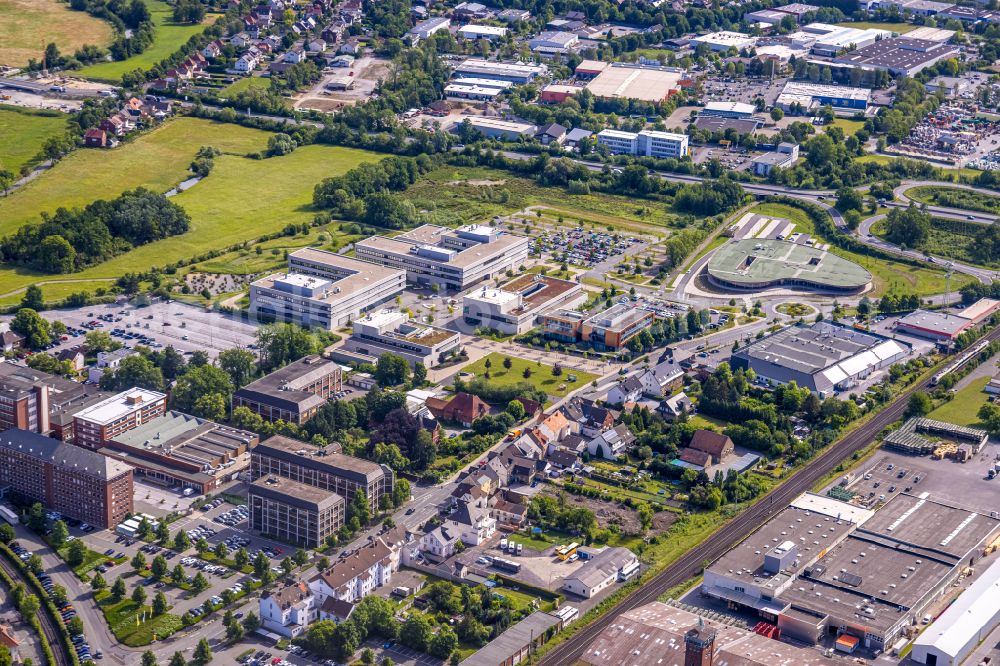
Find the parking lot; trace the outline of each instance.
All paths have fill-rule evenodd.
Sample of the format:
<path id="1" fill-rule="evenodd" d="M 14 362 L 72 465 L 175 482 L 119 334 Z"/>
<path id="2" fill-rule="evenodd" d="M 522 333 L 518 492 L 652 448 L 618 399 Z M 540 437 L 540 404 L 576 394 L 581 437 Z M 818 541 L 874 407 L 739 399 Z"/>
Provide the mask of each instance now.
<path id="1" fill-rule="evenodd" d="M 636 237 L 610 232 L 588 231 L 579 226 L 568 230 L 544 231 L 534 237 L 541 242 L 535 246 L 544 253 L 550 254 L 555 261 L 565 261 L 572 265 L 591 268 L 611 257 L 622 255 L 631 247 L 642 244 L 642 240 Z"/>
<path id="2" fill-rule="evenodd" d="M 186 356 L 198 350 L 204 350 L 213 358 L 221 351 L 236 347 L 249 347 L 255 343 L 256 323 L 242 320 L 222 313 L 208 312 L 201 308 L 179 302 L 158 302 L 146 307 L 117 304 L 85 306 L 80 308 L 46 311 L 41 314 L 47 319 L 60 321 L 76 332 L 67 336 L 53 351 L 82 344 L 87 330 L 101 330 L 110 333 L 117 332 L 113 337 L 127 347 L 142 345 L 159 348 L 171 345 Z"/>

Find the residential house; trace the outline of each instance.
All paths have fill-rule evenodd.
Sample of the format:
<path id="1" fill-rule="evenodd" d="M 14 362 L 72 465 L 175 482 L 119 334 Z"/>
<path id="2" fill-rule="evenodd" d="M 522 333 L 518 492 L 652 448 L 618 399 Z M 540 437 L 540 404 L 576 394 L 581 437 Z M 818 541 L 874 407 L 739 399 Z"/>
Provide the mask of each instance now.
<path id="1" fill-rule="evenodd" d="M 460 540 L 461 529 L 449 521 L 448 521 L 421 537 L 420 546 L 421 552 L 432 555 L 434 559 L 443 560 L 455 555 L 457 544 Z"/>
<path id="2" fill-rule="evenodd" d="M 381 538 L 370 537 L 368 542 L 346 555 L 342 554 L 338 560 L 328 569 L 321 572 L 309 582 L 309 588 L 315 596 L 320 619 L 332 619 L 340 621 L 349 613 L 341 602 L 352 605 L 372 593 L 375 589 L 389 584 L 392 575 L 399 567 L 400 551 L 396 543 L 388 544 Z"/>
<path id="3" fill-rule="evenodd" d="M 360 42 L 357 38 L 352 37 L 342 43 L 338 49 L 339 54 L 357 56 L 363 52 L 363 48 Z"/>
<path id="4" fill-rule="evenodd" d="M 116 115 L 113 115 L 101 121 L 99 128 L 105 131 L 107 134 L 115 136 L 121 136 L 125 134 L 126 130 L 126 126 L 124 121 Z"/>
<path id="5" fill-rule="evenodd" d="M 467 545 L 472 546 L 480 545 L 492 537 L 496 530 L 497 521 L 491 514 L 485 500 L 480 499 L 473 502 L 465 503 L 460 503 L 456 510 L 448 517 L 450 522 L 458 526 L 461 540 Z"/>
<path id="6" fill-rule="evenodd" d="M 463 392 L 459 392 L 448 401 L 434 397 L 428 398 L 426 402 L 427 407 L 435 417 L 442 421 L 458 423 L 466 427 L 471 427 L 472 422 L 478 418 L 489 414 L 489 406 L 477 396 Z"/>
<path id="7" fill-rule="evenodd" d="M 263 628 L 289 638 L 295 637 L 303 633 L 308 625 L 317 618 L 318 612 L 315 597 L 307 584 L 301 580 L 278 589 L 264 592 L 259 601 L 259 617 Z"/>
<path id="8" fill-rule="evenodd" d="M 84 368 L 85 364 L 84 345 L 78 345 L 70 348 L 61 350 L 55 353 L 55 357 L 60 361 L 69 361 L 73 369 L 78 372 Z"/>
<path id="9" fill-rule="evenodd" d="M 637 377 L 629 376 L 614 386 L 609 392 L 607 396 L 607 403 L 613 405 L 623 405 L 626 403 L 633 403 L 639 400 L 643 394 L 643 384 Z"/>
<path id="10" fill-rule="evenodd" d="M 107 135 L 104 129 L 96 128 L 91 128 L 86 131 L 84 136 L 85 146 L 88 147 L 105 147 L 107 143 Z M 9 349 L 5 349 L 5 351 L 9 351 Z"/>
<path id="11" fill-rule="evenodd" d="M 578 425 L 578 433 L 584 436 L 592 438 L 603 432 L 612 428 L 617 417 L 617 412 L 608 408 L 599 406 L 592 400 L 576 397 L 571 399 L 560 408 L 569 421 Z"/>
<path id="12" fill-rule="evenodd" d="M 326 51 L 328 46 L 326 40 L 319 38 L 309 40 L 308 45 L 308 51 L 315 53 L 321 53 Z"/>
<path id="13" fill-rule="evenodd" d="M 600 457 L 613 460 L 619 456 L 625 454 L 628 449 L 635 441 L 635 437 L 625 424 L 621 424 L 600 434 L 588 442 L 587 447 L 588 452 L 591 457 Z"/>
<path id="14" fill-rule="evenodd" d="M 235 62 L 235 71 L 242 73 L 251 73 L 258 67 L 259 63 L 258 58 L 249 53 L 245 53 Z"/>
<path id="15" fill-rule="evenodd" d="M 658 364 L 641 375 L 640 380 L 642 384 L 644 394 L 650 397 L 657 398 L 667 396 L 675 390 L 683 386 L 684 372 L 682 368 L 671 359 Z"/>
<path id="16" fill-rule="evenodd" d="M 292 64 L 297 64 L 303 62 L 307 57 L 304 49 L 300 46 L 295 46 L 286 52 L 283 57 L 284 62 Z"/>
<path id="17" fill-rule="evenodd" d="M 709 456 L 707 466 L 720 463 L 726 458 L 734 455 L 734 444 L 730 438 L 722 434 L 707 430 L 697 430 L 694 434 L 688 448 L 705 453 Z"/>
<path id="18" fill-rule="evenodd" d="M 577 452 L 566 448 L 558 448 L 549 453 L 547 460 L 552 466 L 563 470 L 572 469 L 578 465 L 580 458 Z"/>
<path id="19" fill-rule="evenodd" d="M 501 498 L 492 508 L 493 514 L 498 524 L 508 526 L 519 529 L 525 525 L 527 521 L 527 505 L 514 503 Z"/>
<path id="20" fill-rule="evenodd" d="M 542 415 L 543 405 L 537 401 L 521 397 L 516 400 L 521 403 L 525 410 L 525 420 L 529 423 Z"/>
<path id="21" fill-rule="evenodd" d="M 272 52 L 278 49 L 282 46 L 282 42 L 281 38 L 276 35 L 268 35 L 261 41 L 269 45 Z"/>
<path id="22" fill-rule="evenodd" d="M 569 436 L 573 431 L 571 424 L 562 411 L 557 410 L 545 416 L 535 429 L 544 437 L 545 443 L 551 446 Z"/>
<path id="23" fill-rule="evenodd" d="M 230 40 L 234 47 L 243 48 L 249 46 L 252 42 L 251 36 L 244 32 L 240 32 L 235 35 L 234 34 Z"/>
<path id="24" fill-rule="evenodd" d="M 681 392 L 664 400 L 661 404 L 659 408 L 660 413 L 669 421 L 674 421 L 679 418 L 682 414 L 692 414 L 695 410 L 695 406 L 685 392 Z"/>
<path id="25" fill-rule="evenodd" d="M 550 123 L 541 127 L 536 135 L 543 145 L 557 144 L 561 145 L 565 141 L 567 134 L 567 128 L 557 123 Z"/>

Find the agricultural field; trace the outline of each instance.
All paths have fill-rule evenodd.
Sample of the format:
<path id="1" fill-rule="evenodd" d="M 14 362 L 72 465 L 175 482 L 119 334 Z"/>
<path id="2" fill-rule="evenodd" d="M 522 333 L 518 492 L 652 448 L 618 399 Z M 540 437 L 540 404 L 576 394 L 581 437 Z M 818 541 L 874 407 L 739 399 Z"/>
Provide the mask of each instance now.
<path id="1" fill-rule="evenodd" d="M 155 37 L 153 43 L 142 53 L 125 60 L 99 63 L 85 67 L 76 73 L 82 77 L 104 81 L 117 82 L 125 73 L 138 69 L 147 70 L 174 53 L 187 42 L 190 37 L 203 31 L 205 27 L 215 21 L 218 15 L 208 14 L 201 25 L 179 24 L 172 22 L 173 8 L 168 4 L 159 0 L 146 0 L 146 4 L 152 16 L 155 27 Z"/>
<path id="2" fill-rule="evenodd" d="M 63 133 L 66 128 L 66 115 L 60 112 L 35 111 L 14 106 L 0 105 L 0 168 L 9 170 L 17 174 L 22 166 L 38 153 L 46 139 Z"/>
<path id="3" fill-rule="evenodd" d="M 113 33 L 111 25 L 84 12 L 71 10 L 67 4 L 58 0 L 0 0 L 0 64 L 15 67 L 25 66 L 31 58 L 41 61 L 45 45 L 54 42 L 63 54 L 71 54 L 85 44 L 105 46 L 112 41 Z"/>
<path id="4" fill-rule="evenodd" d="M 992 195 L 977 191 L 950 187 L 928 186 L 920 186 L 908 190 L 904 193 L 910 198 L 917 202 L 972 211 L 1000 214 L 1000 194 Z"/>
<path id="5" fill-rule="evenodd" d="M 268 133 L 199 119 L 178 118 L 131 143 L 111 152 L 80 150 L 28 186 L 0 202 L 0 234 L 8 234 L 26 222 L 37 220 L 41 212 L 61 206 L 82 206 L 97 198 L 112 198 L 123 191 L 141 186 L 164 193 L 188 176 L 187 166 L 201 145 L 213 145 L 226 153 L 215 159 L 215 167 L 209 176 L 171 200 L 187 209 L 192 219 L 189 233 L 148 244 L 83 271 L 65 276 L 49 276 L 50 286 L 42 286 L 47 299 L 55 299 L 55 288 L 79 291 L 94 282 L 188 258 L 284 228 L 287 224 L 311 222 L 316 212 L 311 205 L 313 188 L 320 179 L 342 173 L 364 161 L 377 161 L 382 156 L 364 151 L 328 146 L 305 146 L 286 156 L 257 160 L 244 157 L 245 153 L 258 151 L 266 145 Z M 23 268 L 0 269 L 0 301 L 10 300 L 16 292 L 37 281 L 39 276 Z M 247 183 L 267 183 L 265 193 Z M 136 163 L 150 165 L 145 169 L 129 168 Z M 274 244 L 289 243 L 291 239 L 278 239 Z M 238 261 L 237 255 L 219 260 Z"/>
<path id="6" fill-rule="evenodd" d="M 512 356 L 508 357 L 498 352 L 492 352 L 487 356 L 463 368 L 464 372 L 473 373 L 476 377 L 484 376 L 487 371 L 486 365 L 487 359 L 491 364 L 490 371 L 490 383 L 499 386 L 507 386 L 527 381 L 536 388 L 544 391 L 551 396 L 562 397 L 568 393 L 597 379 L 597 375 L 570 368 L 563 368 L 561 376 L 552 375 L 553 366 L 546 364 L 539 364 Z M 512 365 L 509 370 L 504 367 L 503 362 L 505 358 L 510 358 Z M 532 372 L 526 379 L 523 372 L 528 368 Z M 568 379 L 570 373 L 577 378 L 575 382 Z"/>
<path id="7" fill-rule="evenodd" d="M 940 270 L 915 266 L 889 260 L 862 255 L 831 245 L 831 252 L 856 263 L 868 270 L 873 276 L 874 288 L 868 295 L 876 298 L 887 293 L 909 294 L 914 293 L 920 297 L 943 292 L 946 287 L 945 273 Z M 780 217 L 788 219 L 795 223 L 795 231 L 815 235 L 815 229 L 810 219 L 802 210 L 782 204 L 765 203 L 754 207 L 750 212 L 773 217 Z M 972 281 L 970 276 L 956 273 L 952 276 L 950 285 L 953 291 L 959 289 Z"/>

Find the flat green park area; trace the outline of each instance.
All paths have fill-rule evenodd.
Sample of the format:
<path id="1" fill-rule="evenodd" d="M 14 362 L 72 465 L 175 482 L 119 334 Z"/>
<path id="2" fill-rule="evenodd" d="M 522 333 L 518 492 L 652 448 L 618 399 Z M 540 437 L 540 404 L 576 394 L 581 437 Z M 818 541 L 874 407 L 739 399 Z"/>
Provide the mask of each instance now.
<path id="1" fill-rule="evenodd" d="M 131 57 L 125 60 L 99 63 L 85 67 L 77 72 L 78 76 L 105 81 L 116 82 L 126 73 L 138 69 L 147 70 L 179 50 L 192 36 L 204 31 L 207 25 L 216 19 L 218 15 L 207 15 L 202 24 L 179 24 L 173 22 L 173 6 L 159 0 L 145 0 L 155 25 L 155 34 L 153 43 L 142 53 Z"/>
<path id="2" fill-rule="evenodd" d="M 30 184 L 0 201 L 0 236 L 10 234 L 25 223 L 39 221 L 42 212 L 62 207 L 82 207 L 96 199 L 110 199 L 138 186 L 165 193 L 189 176 L 188 166 L 201 146 L 210 145 L 223 151 L 209 176 L 171 199 L 190 213 L 192 226 L 187 233 L 142 246 L 79 273 L 42 277 L 49 284 L 42 287 L 47 299 L 55 299 L 57 291 L 89 290 L 100 281 L 197 256 L 210 250 L 228 246 L 285 228 L 287 224 L 311 222 L 317 211 L 312 205 L 313 187 L 323 178 L 338 175 L 365 161 L 378 161 L 382 155 L 361 150 L 319 145 L 305 146 L 285 156 L 259 160 L 244 156 L 265 148 L 269 133 L 195 118 L 177 118 L 125 145 L 110 151 L 80 149 Z M 0 298 L 41 280 L 39 274 L 20 268 L 0 268 Z"/>
<path id="3" fill-rule="evenodd" d="M 530 383 L 536 388 L 544 391 L 551 396 L 561 397 L 574 390 L 588 384 L 599 376 L 572 368 L 562 368 L 561 374 L 557 376 L 553 374 L 554 366 L 534 362 L 496 352 L 492 352 L 487 356 L 463 368 L 464 372 L 472 373 L 477 377 L 485 376 L 487 359 L 490 363 L 490 383 L 499 386 L 509 386 L 524 382 Z M 504 368 L 505 357 L 511 360 L 511 369 Z M 526 369 L 530 369 L 530 376 L 525 378 L 524 373 Z M 568 375 L 575 375 L 576 381 L 569 381 Z"/>
<path id="4" fill-rule="evenodd" d="M 990 396 L 983 391 L 990 378 L 986 376 L 972 380 L 968 385 L 955 393 L 953 399 L 943 404 L 928 414 L 928 418 L 942 421 L 962 426 L 975 426 L 979 424 L 978 411 L 988 400 Z"/>
<path id="5" fill-rule="evenodd" d="M 0 169 L 8 169 L 17 175 L 21 167 L 38 154 L 44 142 L 49 138 L 63 133 L 66 129 L 66 115 L 57 111 L 35 111 L 14 106 L 0 105 Z"/>

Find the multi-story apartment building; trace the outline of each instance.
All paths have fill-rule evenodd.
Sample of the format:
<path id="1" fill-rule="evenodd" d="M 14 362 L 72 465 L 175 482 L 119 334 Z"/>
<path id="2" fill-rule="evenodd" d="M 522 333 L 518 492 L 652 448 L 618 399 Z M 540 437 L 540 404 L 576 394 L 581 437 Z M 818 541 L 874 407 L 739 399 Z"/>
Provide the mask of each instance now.
<path id="1" fill-rule="evenodd" d="M 293 322 L 302 326 L 317 326 L 330 330 L 343 325 L 365 312 L 393 299 L 405 286 L 405 272 L 314 248 L 303 248 L 288 255 L 288 272 L 271 275 L 253 282 L 250 289 L 250 313 L 261 319 Z"/>
<path id="2" fill-rule="evenodd" d="M 361 491 L 367 496 L 371 510 L 376 512 L 381 495 L 393 492 L 394 474 L 390 467 L 339 453 L 339 445 L 332 445 L 324 449 L 287 437 L 275 435 L 251 449 L 251 479 L 256 480 L 271 475 L 283 477 L 341 495 L 349 502 L 353 499 L 355 492 Z"/>
<path id="3" fill-rule="evenodd" d="M 313 593 L 304 582 L 298 581 L 281 588 L 267 591 L 261 595 L 259 603 L 259 617 L 264 628 L 290 638 L 300 635 L 317 618 L 318 610 Z"/>
<path id="4" fill-rule="evenodd" d="M 308 584 L 316 599 L 322 618 L 325 606 L 330 613 L 332 600 L 351 604 L 355 603 L 373 592 L 376 588 L 388 585 L 393 572 L 398 570 L 400 553 L 380 538 L 371 540 L 346 557 L 339 560 L 331 568 L 321 572 Z"/>
<path id="5" fill-rule="evenodd" d="M 460 334 L 411 320 L 407 313 L 381 309 L 353 322 L 353 332 L 346 342 L 345 349 L 375 359 L 382 353 L 389 352 L 402 356 L 412 365 L 421 364 L 429 368 L 437 366 L 460 348 L 461 338 Z"/>
<path id="6" fill-rule="evenodd" d="M 484 287 L 476 289 L 463 296 L 463 318 L 467 324 L 494 329 L 506 334 L 522 334 L 533 328 L 539 320 L 541 314 L 555 308 L 571 308 L 586 302 L 586 295 L 579 283 L 533 274 L 526 274 L 515 278 L 497 288 Z"/>
<path id="7" fill-rule="evenodd" d="M 83 384 L 29 368 L 12 364 L 0 364 L 0 430 L 15 428 L 41 433 L 63 441 L 73 442 L 73 414 L 83 408 L 101 401 L 109 395 L 100 391 L 94 386 Z"/>
<path id="8" fill-rule="evenodd" d="M 491 227 L 482 225 L 468 225 L 454 230 L 439 226 L 427 224 L 395 237 L 373 236 L 355 243 L 355 251 L 358 258 L 385 266 L 405 270 L 409 282 L 422 285 L 436 285 L 445 289 L 462 290 L 480 282 L 500 276 L 508 270 L 515 270 L 527 260 L 530 241 L 527 237 L 501 232 Z"/>
<path id="9" fill-rule="evenodd" d="M 96 450 L 115 437 L 141 425 L 165 413 L 166 409 L 166 394 L 139 388 L 134 388 L 105 399 L 74 414 L 74 443 L 79 446 Z"/>
<path id="10" fill-rule="evenodd" d="M 652 325 L 655 316 L 652 311 L 635 307 L 630 304 L 620 303 L 592 316 L 577 311 L 563 310 L 545 315 L 543 319 L 543 331 L 546 337 L 566 342 L 582 342 L 591 344 L 598 351 L 618 351 L 642 331 Z"/>
<path id="11" fill-rule="evenodd" d="M 598 144 L 607 146 L 610 152 L 617 154 L 625 154 L 661 158 L 679 158 L 688 155 L 688 135 L 660 131 L 646 130 L 634 133 L 619 130 L 605 129 L 597 134 Z"/>
<path id="12" fill-rule="evenodd" d="M 342 495 L 272 474 L 258 479 L 251 484 L 248 495 L 248 502 L 250 514 L 249 523 L 251 528 L 263 534 L 306 548 L 320 548 L 327 536 L 335 533 L 345 522 L 345 501 Z"/>
<path id="13" fill-rule="evenodd" d="M 14 491 L 41 503 L 50 509 L 100 528 L 109 528 L 121 522 L 126 515 L 133 512 L 133 469 L 129 466 L 91 451 L 25 430 L 9 429 L 0 434 L 0 485 L 9 485 Z"/>
<path id="14" fill-rule="evenodd" d="M 246 407 L 271 422 L 280 420 L 301 425 L 310 419 L 326 402 L 330 396 L 342 388 L 342 371 L 340 365 L 318 356 L 312 355 L 295 361 L 237 390 L 232 396 L 232 407 Z"/>

